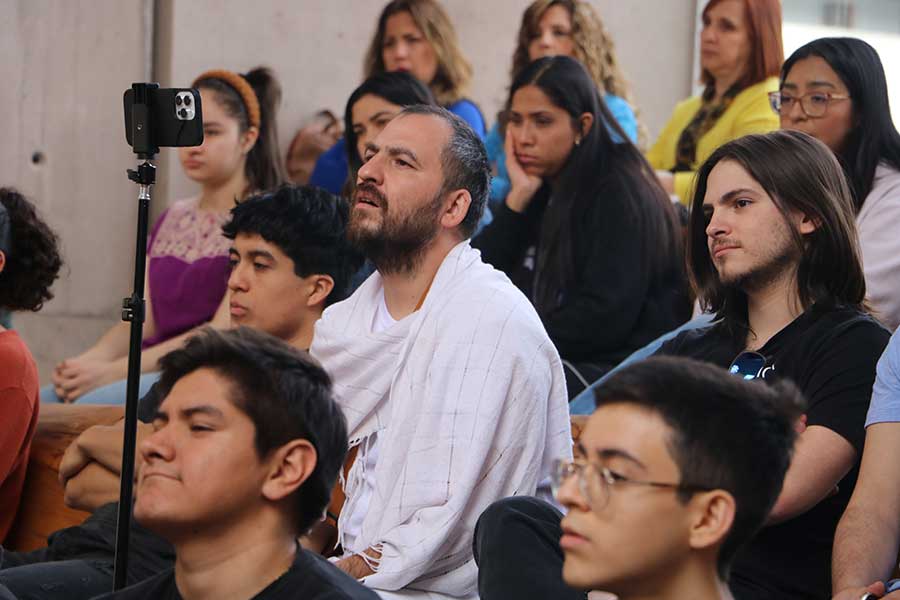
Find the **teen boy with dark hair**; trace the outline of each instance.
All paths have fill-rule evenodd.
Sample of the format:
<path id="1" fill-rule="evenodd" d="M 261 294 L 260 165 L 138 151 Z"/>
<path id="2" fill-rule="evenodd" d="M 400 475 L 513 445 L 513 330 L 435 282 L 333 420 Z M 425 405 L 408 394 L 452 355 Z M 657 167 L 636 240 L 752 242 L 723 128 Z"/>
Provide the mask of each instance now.
<path id="1" fill-rule="evenodd" d="M 289 186 L 245 200 L 233 209 L 231 221 L 225 226 L 226 234 L 234 240 L 231 250 L 232 268 L 229 283 L 232 322 L 269 333 L 299 349 L 309 348 L 314 323 L 326 305 L 347 295 L 350 276 L 362 261 L 346 242 L 347 202 L 315 188 Z M 91 427 L 71 444 L 59 469 L 66 488 L 66 503 L 94 513 L 81 525 L 56 532 L 48 539 L 48 547 L 29 553 L 0 551 L 0 585 L 6 585 L 17 595 L 53 600 L 89 598 L 111 589 L 122 438 L 121 425 Z M 137 524 L 133 524 L 129 583 L 136 583 L 171 566 L 174 556 L 170 544 Z M 155 387 L 139 404 L 138 440 L 146 433 L 159 400 Z"/>
<path id="2" fill-rule="evenodd" d="M 175 568 L 105 597 L 112 599 L 188 600 L 204 598 L 266 599 L 293 598 L 323 599 L 378 598 L 375 594 L 314 553 L 301 549 L 296 540 L 322 516 L 347 451 L 347 430 L 343 413 L 331 397 L 331 381 L 323 369 L 305 354 L 270 336 L 245 327 L 228 332 L 207 331 L 190 339 L 184 348 L 164 356 L 158 392 L 163 399 L 152 419 L 153 432 L 139 445 L 144 461 L 136 484 L 135 518 L 170 541 L 176 549 Z"/>
<path id="3" fill-rule="evenodd" d="M 563 579 L 578 589 L 599 589 L 616 594 L 618 598 L 718 600 L 731 597 L 727 587 L 730 565 L 737 551 L 759 530 L 780 492 L 796 436 L 794 424 L 803 411 L 803 399 L 793 385 L 783 382 L 767 386 L 741 380 L 710 364 L 683 358 L 653 358 L 620 370 L 595 391 L 597 406 L 574 449 L 575 461 L 558 464 L 554 474 L 558 500 L 569 510 L 562 520 Z"/>

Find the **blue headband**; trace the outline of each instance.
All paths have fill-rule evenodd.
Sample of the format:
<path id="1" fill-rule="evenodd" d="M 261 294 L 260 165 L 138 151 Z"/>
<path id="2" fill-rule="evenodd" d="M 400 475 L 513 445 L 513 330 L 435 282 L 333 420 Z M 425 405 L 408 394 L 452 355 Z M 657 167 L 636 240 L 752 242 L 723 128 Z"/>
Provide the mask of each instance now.
<path id="1" fill-rule="evenodd" d="M 8 261 L 12 242 L 10 219 L 7 210 L 4 205 L 0 202 L 0 249 L 6 256 Z"/>

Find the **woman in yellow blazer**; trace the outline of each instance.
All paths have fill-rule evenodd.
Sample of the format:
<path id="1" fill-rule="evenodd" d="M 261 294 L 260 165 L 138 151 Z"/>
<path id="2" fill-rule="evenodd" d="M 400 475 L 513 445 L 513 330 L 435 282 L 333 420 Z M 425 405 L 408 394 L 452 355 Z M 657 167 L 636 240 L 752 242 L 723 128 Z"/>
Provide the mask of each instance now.
<path id="1" fill-rule="evenodd" d="M 679 103 L 656 141 L 647 154 L 647 159 L 656 170 L 661 183 L 668 193 L 677 195 L 683 203 L 688 204 L 696 168 L 720 145 L 747 134 L 771 131 L 779 128 L 779 120 L 772 112 L 768 98 L 769 92 L 778 90 L 780 68 L 783 61 L 780 0 L 710 0 L 703 12 L 703 24 L 700 36 L 702 80 L 706 87 L 702 94 Z"/>

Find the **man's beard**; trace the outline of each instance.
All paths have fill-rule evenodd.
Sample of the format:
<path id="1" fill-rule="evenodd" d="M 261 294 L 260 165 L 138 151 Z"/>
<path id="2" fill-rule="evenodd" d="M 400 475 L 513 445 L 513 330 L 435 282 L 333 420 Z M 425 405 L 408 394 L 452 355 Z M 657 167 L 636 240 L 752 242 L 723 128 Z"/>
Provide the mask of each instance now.
<path id="1" fill-rule="evenodd" d="M 356 208 L 357 201 L 355 198 L 351 207 L 347 231 L 348 240 L 370 260 L 381 274 L 410 274 L 416 271 L 424 258 L 425 252 L 437 235 L 439 228 L 438 222 L 441 209 L 443 192 L 439 192 L 429 203 L 414 212 L 399 216 L 388 213 L 389 201 L 373 184 L 364 182 L 358 185 L 357 192 L 362 190 L 377 199 L 381 218 L 380 224 L 369 224 L 362 220 Z"/>
<path id="2" fill-rule="evenodd" d="M 741 273 L 723 277 L 720 272 L 719 276 L 721 283 L 726 287 L 738 289 L 748 294 L 762 291 L 781 280 L 786 276 L 795 274 L 802 251 L 797 246 L 787 231 L 781 231 L 778 239 L 774 240 L 770 251 L 764 256 L 759 264 Z"/>

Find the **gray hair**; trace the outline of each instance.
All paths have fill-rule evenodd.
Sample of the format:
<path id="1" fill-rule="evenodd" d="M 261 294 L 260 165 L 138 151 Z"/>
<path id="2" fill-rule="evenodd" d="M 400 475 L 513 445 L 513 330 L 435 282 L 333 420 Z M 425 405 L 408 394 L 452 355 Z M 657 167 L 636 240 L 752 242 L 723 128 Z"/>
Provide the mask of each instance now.
<path id="1" fill-rule="evenodd" d="M 466 189 L 472 198 L 466 215 L 459 227 L 464 236 L 468 239 L 474 233 L 485 209 L 490 189 L 491 171 L 485 147 L 482 141 L 469 124 L 458 116 L 439 106 L 417 104 L 408 106 L 401 111 L 400 115 L 418 115 L 435 116 L 444 120 L 451 129 L 450 139 L 441 152 L 443 179 L 440 195 L 459 189 Z"/>

